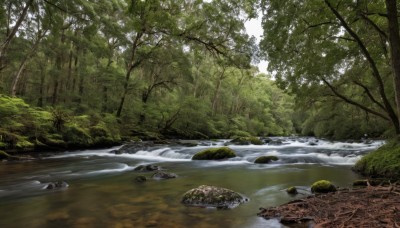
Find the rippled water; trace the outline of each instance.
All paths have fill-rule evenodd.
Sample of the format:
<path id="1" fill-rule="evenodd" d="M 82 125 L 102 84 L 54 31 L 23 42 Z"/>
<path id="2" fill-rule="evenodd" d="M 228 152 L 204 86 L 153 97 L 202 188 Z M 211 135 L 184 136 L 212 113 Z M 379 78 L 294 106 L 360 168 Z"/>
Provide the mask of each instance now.
<path id="1" fill-rule="evenodd" d="M 290 186 L 298 186 L 307 194 L 308 186 L 316 180 L 327 179 L 342 187 L 349 186 L 353 180 L 359 178 L 349 168 L 365 153 L 381 145 L 381 140 L 370 143 L 336 143 L 320 140 L 313 146 L 308 143 L 309 139 L 293 139 L 283 138 L 284 144 L 280 145 L 244 146 L 229 146 L 237 152 L 238 157 L 223 161 L 192 161 L 191 157 L 197 152 L 206 148 L 221 146 L 226 140 L 216 142 L 202 141 L 199 147 L 171 147 L 155 148 L 133 154 L 125 154 L 117 155 L 110 153 L 111 149 L 59 153 L 38 161 L 24 162 L 4 162 L 0 164 L 0 227 L 215 227 L 281 227 L 277 221 L 268 221 L 256 216 L 259 207 L 275 206 L 296 199 L 281 191 Z M 250 198 L 250 202 L 231 210 L 219 210 L 208 208 L 186 207 L 180 203 L 181 197 L 186 191 L 203 184 L 219 186 L 234 190 Z M 142 174 L 132 170 L 142 164 L 155 164 L 163 167 L 168 172 L 176 173 L 179 178 L 167 180 L 156 180 L 150 179 L 144 183 L 135 183 L 134 178 Z M 254 160 L 261 155 L 277 155 L 281 160 L 268 164 L 253 164 Z M 46 190 L 47 183 L 60 180 L 66 181 L 69 185 L 68 189 L 58 190 Z M 152 173 L 144 173 L 149 179 Z"/>

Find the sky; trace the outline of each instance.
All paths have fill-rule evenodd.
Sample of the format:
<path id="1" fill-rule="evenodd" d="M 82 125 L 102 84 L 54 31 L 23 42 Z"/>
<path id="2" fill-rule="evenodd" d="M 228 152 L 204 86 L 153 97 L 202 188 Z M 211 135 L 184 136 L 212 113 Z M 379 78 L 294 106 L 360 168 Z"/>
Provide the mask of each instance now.
<path id="1" fill-rule="evenodd" d="M 251 36 L 255 36 L 257 42 L 260 42 L 263 32 L 261 24 L 261 18 L 259 17 L 260 18 L 250 20 L 246 22 L 245 21 L 245 26 L 247 33 Z M 267 61 L 261 61 L 258 65 L 259 71 L 263 73 L 267 73 L 267 69 L 266 69 L 268 65 Z"/>

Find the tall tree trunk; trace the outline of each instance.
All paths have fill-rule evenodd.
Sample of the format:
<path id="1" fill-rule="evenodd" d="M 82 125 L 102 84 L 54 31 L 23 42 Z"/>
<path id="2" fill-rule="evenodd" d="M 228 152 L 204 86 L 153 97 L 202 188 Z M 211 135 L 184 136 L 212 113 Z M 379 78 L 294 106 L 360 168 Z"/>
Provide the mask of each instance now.
<path id="1" fill-rule="evenodd" d="M 38 47 L 41 40 L 44 36 L 46 32 L 43 32 L 39 31 L 37 37 L 37 38 L 33 45 L 31 51 L 30 49 L 30 53 L 27 54 L 21 63 L 17 72 L 14 78 L 11 91 L 11 96 L 14 97 L 16 96 L 17 88 L 19 82 L 21 78 L 22 73 L 25 69 L 25 67 L 29 59 L 30 60 L 36 53 L 37 47 Z"/>
<path id="2" fill-rule="evenodd" d="M 138 32 L 132 44 L 132 48 L 131 57 L 128 65 L 123 88 L 123 93 L 121 97 L 119 106 L 117 110 L 116 116 L 120 118 L 122 111 L 126 97 L 127 96 L 130 78 L 133 71 L 140 63 L 141 62 L 136 60 L 136 51 L 138 47 L 139 43 L 140 40 L 143 35 L 143 33 L 142 32 Z"/>
<path id="3" fill-rule="evenodd" d="M 222 81 L 225 77 L 225 72 L 226 68 L 224 66 L 220 75 L 217 80 L 217 82 L 216 89 L 215 89 L 212 101 L 212 115 L 215 115 L 216 111 L 217 102 L 220 88 Z"/>
<path id="4" fill-rule="evenodd" d="M 22 12 L 15 24 L 12 30 L 8 35 L 4 41 L 0 45 L 0 71 L 4 68 L 2 64 L 4 58 L 5 52 L 10 43 L 15 36 L 19 28 L 26 16 L 28 12 L 28 10 L 32 4 L 34 0 L 29 0 L 26 4 L 22 11 Z"/>
<path id="5" fill-rule="evenodd" d="M 17 90 L 17 86 L 21 78 L 22 74 L 23 70 L 24 71 L 26 64 L 28 60 L 28 58 L 24 58 L 24 59 L 20 65 L 20 66 L 17 72 L 13 81 L 11 92 L 11 96 L 14 97 L 16 96 Z"/>
<path id="6" fill-rule="evenodd" d="M 390 54 L 391 58 L 392 67 L 394 75 L 394 88 L 396 101 L 397 111 L 398 116 L 400 116 L 400 42 L 399 27 L 397 9 L 397 5 L 396 7 L 397 1 L 395 0 L 386 0 L 386 5 L 388 17 L 389 31 Z M 400 126 L 395 126 L 396 134 L 400 134 Z"/>
<path id="7" fill-rule="evenodd" d="M 44 94 L 44 90 L 45 78 L 44 68 L 41 64 L 39 67 L 40 67 L 40 84 L 39 93 L 40 95 L 38 100 L 38 104 L 36 104 L 40 107 L 43 107 Z"/>

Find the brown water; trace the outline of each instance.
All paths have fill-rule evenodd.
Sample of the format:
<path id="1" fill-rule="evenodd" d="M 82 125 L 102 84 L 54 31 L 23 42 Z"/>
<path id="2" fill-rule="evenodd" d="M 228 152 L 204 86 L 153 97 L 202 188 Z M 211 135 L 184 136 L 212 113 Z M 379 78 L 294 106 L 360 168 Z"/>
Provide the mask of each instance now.
<path id="1" fill-rule="evenodd" d="M 281 153 L 281 157 L 300 157 L 299 151 L 316 157 L 320 156 L 315 148 L 289 147 L 262 147 L 245 146 L 236 148 L 241 159 L 226 162 L 190 161 L 189 156 L 202 148 L 176 148 L 171 150 L 176 152 L 180 150 L 181 157 L 177 158 L 174 154 L 155 156 L 158 152 L 150 154 L 155 158 L 150 159 L 145 157 L 128 155 L 124 156 L 109 155 L 107 150 L 84 151 L 77 153 L 70 153 L 42 160 L 18 163 L 8 162 L 0 164 L 0 227 L 281 227 L 277 221 L 268 221 L 256 216 L 259 207 L 275 206 L 295 199 L 282 190 L 290 186 L 300 186 L 305 189 L 316 180 L 327 179 L 342 187 L 348 186 L 358 176 L 350 170 L 350 164 L 340 165 L 324 162 L 303 162 L 283 163 L 264 165 L 256 165 L 249 162 L 260 153 Z M 180 203 L 181 197 L 186 191 L 203 184 L 219 186 L 234 190 L 250 198 L 249 202 L 229 210 L 219 210 L 207 208 L 186 207 Z M 150 178 L 151 173 L 143 174 L 150 179 L 144 183 L 138 183 L 133 180 L 138 174 L 132 170 L 136 165 L 149 163 L 156 164 L 178 175 L 177 179 L 163 180 L 154 180 Z M 49 190 L 43 189 L 49 181 L 65 180 L 70 186 L 63 190 Z M 353 155 L 371 149 L 362 147 L 349 151 L 344 158 L 353 158 Z M 328 149 L 322 147 L 320 154 L 327 154 Z M 340 148 L 334 151 L 339 152 Z"/>

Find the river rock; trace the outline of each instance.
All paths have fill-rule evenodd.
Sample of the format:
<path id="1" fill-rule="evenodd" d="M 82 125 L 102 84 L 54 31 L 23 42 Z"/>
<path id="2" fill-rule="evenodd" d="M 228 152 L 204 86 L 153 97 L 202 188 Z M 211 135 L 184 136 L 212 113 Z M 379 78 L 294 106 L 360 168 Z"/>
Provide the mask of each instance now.
<path id="1" fill-rule="evenodd" d="M 158 166 L 149 164 L 150 165 L 140 165 L 134 169 L 134 171 L 145 172 L 150 172 L 162 169 Z"/>
<path id="2" fill-rule="evenodd" d="M 159 179 L 157 180 L 164 179 L 169 179 L 176 178 L 177 176 L 176 174 L 172 173 L 161 172 L 157 172 L 153 174 L 152 177 L 154 179 Z"/>
<path id="3" fill-rule="evenodd" d="M 137 176 L 135 179 L 136 182 L 141 183 L 148 181 L 146 180 L 148 179 L 144 176 Z"/>
<path id="4" fill-rule="evenodd" d="M 321 181 L 314 182 L 311 187 L 311 192 L 314 193 L 322 193 L 335 192 L 337 190 L 335 186 L 329 181 L 325 180 L 319 180 Z"/>
<path id="5" fill-rule="evenodd" d="M 59 181 L 55 182 L 51 182 L 44 188 L 48 190 L 59 189 L 67 188 L 69 185 L 64 181 Z"/>
<path id="6" fill-rule="evenodd" d="M 240 145 L 252 145 L 250 144 L 257 145 L 263 145 L 264 143 L 257 137 L 237 137 L 229 142 L 229 144 Z"/>
<path id="7" fill-rule="evenodd" d="M 259 164 L 263 164 L 270 163 L 270 162 L 279 160 L 278 157 L 274 156 L 260 156 L 262 157 L 258 157 L 254 162 L 254 163 Z"/>
<path id="8" fill-rule="evenodd" d="M 222 209 L 232 208 L 236 207 L 242 203 L 243 203 L 249 200 L 239 194 L 229 189 L 218 187 L 212 186 L 202 185 L 198 187 L 190 190 L 184 194 L 181 202 L 186 205 L 190 206 L 209 207 L 214 207 Z"/>
<path id="9" fill-rule="evenodd" d="M 218 160 L 236 157 L 236 156 L 235 152 L 231 149 L 227 147 L 222 147 L 218 148 L 212 148 L 204 150 L 195 154 L 192 158 L 192 160 Z"/>
<path id="10" fill-rule="evenodd" d="M 117 150 L 111 151 L 111 153 L 118 154 L 126 153 L 133 154 L 138 152 L 139 151 L 146 151 L 158 149 L 164 146 L 165 146 L 166 142 L 164 143 L 163 143 L 156 141 L 133 141 L 135 142 L 130 142 L 126 144 L 119 149 Z"/>

